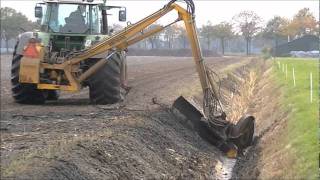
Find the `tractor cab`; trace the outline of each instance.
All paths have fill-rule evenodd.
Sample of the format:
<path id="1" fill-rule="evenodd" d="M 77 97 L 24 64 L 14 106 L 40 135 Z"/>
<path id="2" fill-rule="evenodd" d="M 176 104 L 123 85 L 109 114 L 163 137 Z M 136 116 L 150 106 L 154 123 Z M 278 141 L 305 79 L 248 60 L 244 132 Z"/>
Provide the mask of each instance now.
<path id="1" fill-rule="evenodd" d="M 47 3 L 46 10 L 41 22 L 42 29 L 49 32 L 58 33 L 63 33 L 86 34 L 98 34 L 101 32 L 99 20 L 99 5 L 79 4 L 71 4 L 65 3 L 67 4 L 53 3 Z"/>
<path id="2" fill-rule="evenodd" d="M 126 21 L 126 8 L 118 6 L 106 6 L 104 2 L 100 1 L 86 0 L 46 0 L 42 3 L 38 3 L 35 8 L 35 16 L 41 20 L 41 31 L 51 33 L 74 34 L 108 34 L 108 27 L 107 10 L 118 8 L 119 10 L 119 21 Z"/>
<path id="3" fill-rule="evenodd" d="M 111 9 L 119 9 L 119 21 L 122 22 L 126 21 L 126 8 L 119 6 L 106 6 L 105 1 L 97 0 L 44 0 L 44 2 L 36 4 L 35 9 L 35 17 L 39 18 L 41 25 L 40 31 L 38 32 L 43 44 L 50 46 L 51 52 L 56 52 L 59 54 L 68 54 L 69 52 L 76 51 L 86 48 L 106 37 L 111 31 L 108 26 L 108 16 Z M 48 42 L 44 40 L 48 38 Z"/>

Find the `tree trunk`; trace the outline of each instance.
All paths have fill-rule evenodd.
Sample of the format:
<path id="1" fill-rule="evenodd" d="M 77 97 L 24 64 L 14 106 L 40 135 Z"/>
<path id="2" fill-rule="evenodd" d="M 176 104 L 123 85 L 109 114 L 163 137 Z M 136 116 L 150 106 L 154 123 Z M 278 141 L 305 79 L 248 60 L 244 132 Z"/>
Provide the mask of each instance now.
<path id="1" fill-rule="evenodd" d="M 250 53 L 251 39 L 250 38 L 246 38 L 247 44 L 247 56 L 251 54 Z"/>
<path id="2" fill-rule="evenodd" d="M 10 40 L 6 39 L 5 38 L 6 48 L 6 52 L 9 53 L 9 50 L 8 43 L 9 45 L 8 41 Z"/>
<path id="3" fill-rule="evenodd" d="M 278 42 L 278 38 L 279 37 L 275 36 L 275 43 L 274 52 L 274 56 L 277 56 L 278 52 L 277 54 Z"/>
<path id="4" fill-rule="evenodd" d="M 225 52 L 225 47 L 224 38 L 219 39 L 221 40 L 221 44 L 222 54 L 223 56 Z"/>
<path id="5" fill-rule="evenodd" d="M 210 48 L 210 40 L 211 39 L 207 38 L 207 49 L 209 52 Z"/>
<path id="6" fill-rule="evenodd" d="M 248 51 L 250 56 L 251 52 L 251 40 L 249 40 L 249 50 Z"/>
<path id="7" fill-rule="evenodd" d="M 249 53 L 249 39 L 247 37 L 246 42 L 246 54 L 248 57 Z"/>
<path id="8" fill-rule="evenodd" d="M 152 39 L 151 42 L 151 48 L 154 49 L 154 43 Z"/>

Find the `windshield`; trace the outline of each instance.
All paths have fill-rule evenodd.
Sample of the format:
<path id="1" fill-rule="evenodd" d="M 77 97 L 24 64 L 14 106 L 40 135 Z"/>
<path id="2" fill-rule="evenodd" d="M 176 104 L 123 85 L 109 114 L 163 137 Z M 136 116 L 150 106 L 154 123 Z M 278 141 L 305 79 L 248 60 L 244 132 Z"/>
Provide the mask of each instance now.
<path id="1" fill-rule="evenodd" d="M 92 34 L 96 34 L 100 33 L 99 18 L 99 9 L 97 5 L 75 4 L 69 4 L 47 3 L 47 12 L 45 13 L 45 17 L 43 17 L 42 24 L 47 26 L 50 31 L 60 33 L 71 33 Z"/>

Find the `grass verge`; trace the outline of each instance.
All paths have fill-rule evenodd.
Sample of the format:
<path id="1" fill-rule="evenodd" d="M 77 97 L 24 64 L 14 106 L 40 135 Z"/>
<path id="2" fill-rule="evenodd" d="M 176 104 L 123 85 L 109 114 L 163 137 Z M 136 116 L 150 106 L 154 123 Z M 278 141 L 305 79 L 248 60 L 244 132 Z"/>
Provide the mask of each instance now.
<path id="1" fill-rule="evenodd" d="M 286 129 L 286 136 L 280 138 L 280 144 L 285 144 L 288 154 L 293 161 L 292 169 L 287 171 L 285 177 L 294 177 L 300 179 L 318 179 L 319 175 L 319 147 L 318 134 L 319 126 L 318 122 L 319 118 L 319 65 L 317 59 L 305 58 L 276 58 L 274 62 L 274 72 L 276 76 L 276 83 L 279 83 L 283 95 L 281 99 L 282 110 L 286 111 L 290 111 Z M 310 72 L 313 76 L 313 85 L 312 102 L 310 102 Z M 293 75 L 293 67 L 295 72 L 295 77 L 296 85 L 294 88 Z"/>

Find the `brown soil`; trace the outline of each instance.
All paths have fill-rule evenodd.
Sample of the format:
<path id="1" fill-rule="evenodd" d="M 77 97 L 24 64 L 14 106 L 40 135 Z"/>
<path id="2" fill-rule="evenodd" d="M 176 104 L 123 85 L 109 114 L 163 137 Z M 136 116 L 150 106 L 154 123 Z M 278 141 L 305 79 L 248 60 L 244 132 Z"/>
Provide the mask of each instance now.
<path id="1" fill-rule="evenodd" d="M 30 179 L 139 179 L 144 178 L 167 179 L 216 179 L 215 166 L 221 155 L 217 149 L 199 137 L 196 132 L 188 128 L 165 109 L 152 103 L 151 98 L 156 97 L 163 103 L 169 106 L 184 89 L 192 89 L 199 86 L 192 58 L 129 57 L 128 61 L 129 71 L 129 84 L 133 87 L 124 102 L 110 106 L 95 106 L 89 104 L 87 89 L 75 94 L 62 93 L 60 100 L 55 102 L 49 102 L 42 106 L 20 105 L 13 102 L 10 89 L 10 56 L 1 56 L 1 178 Z M 216 70 L 228 69 L 229 71 L 236 69 L 245 64 L 242 58 L 226 57 L 220 58 L 207 58 L 207 63 Z"/>
<path id="2" fill-rule="evenodd" d="M 192 54 L 191 49 L 141 49 L 129 48 L 128 55 L 131 56 L 160 56 L 165 57 L 163 56 L 186 57 L 192 57 Z M 202 50 L 202 52 L 203 56 L 208 57 L 216 57 L 220 56 L 216 51 L 210 50 L 212 51 L 206 50 Z"/>
<path id="3" fill-rule="evenodd" d="M 118 104 L 105 106 L 97 106 L 89 104 L 87 88 L 78 93 L 63 93 L 58 101 L 52 101 L 40 106 L 15 104 L 11 98 L 10 73 L 11 64 L 10 56 L 1 56 L 1 175 L 2 179 L 151 179 L 220 179 L 230 177 L 229 172 L 220 169 L 232 169 L 234 161 L 230 165 L 221 153 L 213 146 L 200 138 L 198 134 L 187 126 L 170 112 L 168 108 L 176 98 L 182 94 L 200 99 L 201 89 L 192 59 L 187 57 L 128 57 L 129 77 L 129 85 L 133 87 L 124 101 Z M 226 109 L 230 121 L 235 122 L 244 114 L 250 114 L 256 116 L 256 140 L 254 146 L 248 150 L 245 156 L 239 158 L 232 178 L 241 179 L 272 178 L 277 177 L 277 166 L 264 159 L 264 151 L 273 152 L 267 145 L 277 142 L 273 140 L 277 135 L 281 135 L 281 129 L 285 124 L 285 119 L 287 112 L 279 112 L 279 88 L 270 81 L 270 65 L 258 59 L 250 60 L 238 57 L 218 57 L 205 59 L 212 69 L 218 71 L 222 79 L 221 98 L 223 104 Z M 155 96 L 165 107 L 157 105 L 151 101 Z"/>

